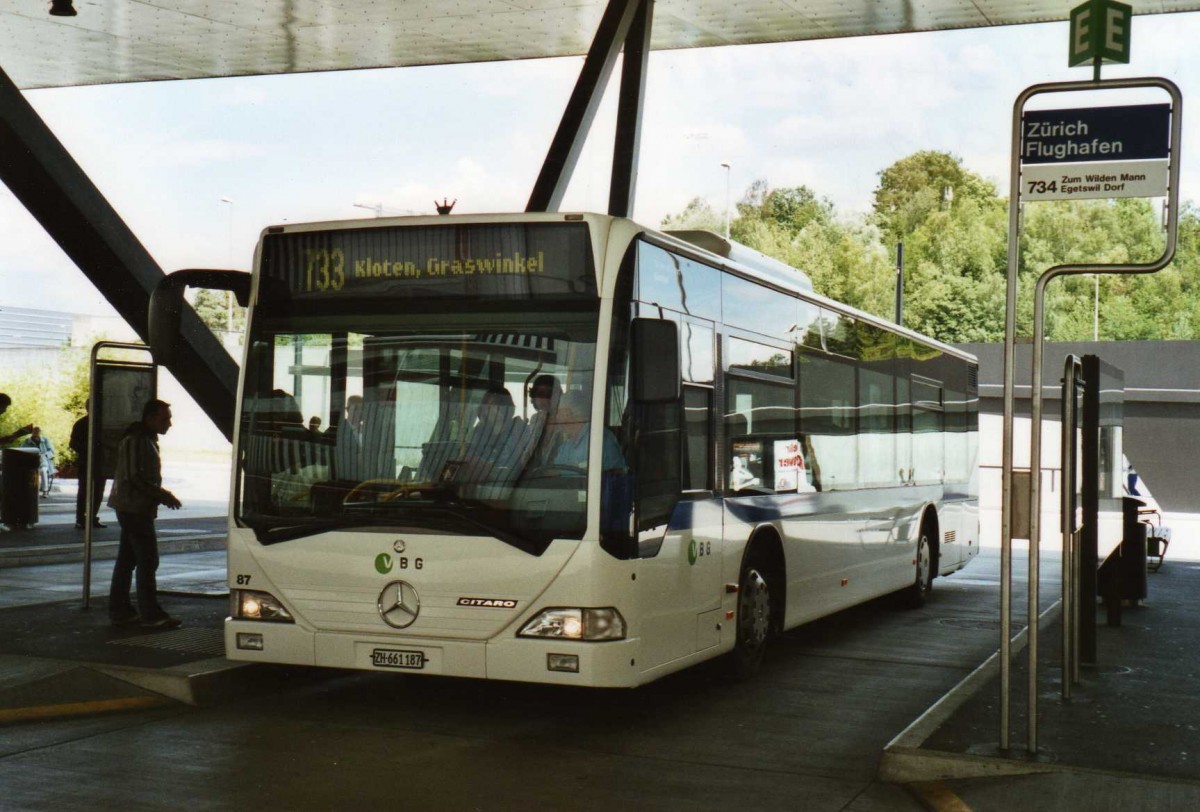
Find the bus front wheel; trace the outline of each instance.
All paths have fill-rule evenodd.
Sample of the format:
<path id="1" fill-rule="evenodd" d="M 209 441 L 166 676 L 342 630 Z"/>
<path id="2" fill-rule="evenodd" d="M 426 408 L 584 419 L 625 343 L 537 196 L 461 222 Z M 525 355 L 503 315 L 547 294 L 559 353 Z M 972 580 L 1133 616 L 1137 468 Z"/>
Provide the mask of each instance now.
<path id="1" fill-rule="evenodd" d="M 751 561 L 743 566 L 739 584 L 736 624 L 736 638 L 735 647 L 730 657 L 731 675 L 738 679 L 744 679 L 753 676 L 758 670 L 762 662 L 770 632 L 771 610 L 771 594 L 768 582 L 762 571 Z"/>

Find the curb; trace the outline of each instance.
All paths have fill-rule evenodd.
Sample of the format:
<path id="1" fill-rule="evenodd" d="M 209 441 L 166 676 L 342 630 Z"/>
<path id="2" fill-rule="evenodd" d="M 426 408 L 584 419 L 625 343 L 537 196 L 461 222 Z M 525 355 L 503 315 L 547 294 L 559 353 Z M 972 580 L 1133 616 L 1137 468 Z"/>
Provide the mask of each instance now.
<path id="1" fill-rule="evenodd" d="M 987 659 L 885 746 L 877 773 L 880 780 L 895 784 L 914 784 L 938 782 L 951 779 L 992 777 L 1062 771 L 1061 767 L 1032 759 L 1024 761 L 1019 757 L 991 757 L 922 749 L 923 743 L 965 703 L 985 687 L 1000 671 L 1000 651 L 998 650 Z M 1062 600 L 1057 600 L 1039 616 L 1038 630 L 1048 627 L 1060 616 Z M 1028 642 L 1028 629 L 1024 628 L 1010 643 L 1010 653 L 1014 655 L 1024 650 Z"/>
<path id="2" fill-rule="evenodd" d="M 251 673 L 246 670 L 253 663 L 235 663 L 221 656 L 164 669 L 152 669 L 123 666 L 92 664 L 87 667 L 97 672 L 169 699 L 192 706 L 210 705 L 219 700 L 239 696 L 240 678 Z"/>
<path id="3" fill-rule="evenodd" d="M 82 563 L 84 559 L 82 543 L 74 543 L 0 549 L 0 569 L 39 565 L 71 563 Z M 223 533 L 158 539 L 159 555 L 177 553 L 222 550 L 226 548 L 227 536 Z M 115 560 L 119 547 L 119 541 L 105 541 L 92 543 L 92 561 Z"/>

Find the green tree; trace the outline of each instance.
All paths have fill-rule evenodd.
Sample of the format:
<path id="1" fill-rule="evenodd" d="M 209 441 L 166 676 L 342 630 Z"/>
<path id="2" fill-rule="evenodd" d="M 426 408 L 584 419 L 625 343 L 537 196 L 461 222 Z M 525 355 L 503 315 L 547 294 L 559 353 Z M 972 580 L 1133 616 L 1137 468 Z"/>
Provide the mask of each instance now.
<path id="1" fill-rule="evenodd" d="M 724 234 L 724 221 L 723 217 L 714 212 L 708 202 L 699 197 L 690 200 L 682 212 L 676 215 L 670 215 L 664 218 L 661 224 L 662 230 L 707 230 L 716 233 Z"/>
<path id="2" fill-rule="evenodd" d="M 1002 340 L 1004 328 L 1005 262 L 1006 247 L 1003 204 L 998 199 L 956 199 L 943 210 L 932 212 L 905 240 L 906 292 L 905 325 L 948 342 Z"/>
<path id="3" fill-rule="evenodd" d="M 1006 254 L 1006 207 L 992 183 L 964 168 L 959 159 L 947 153 L 925 151 L 903 158 L 880 172 L 880 183 L 875 192 L 872 218 L 889 247 L 903 242 L 905 273 L 905 325 L 946 342 L 991 341 L 1003 339 Z"/>
<path id="4" fill-rule="evenodd" d="M 832 224 L 834 217 L 834 205 L 825 198 L 818 198 L 814 192 L 805 186 L 771 189 L 766 180 L 760 179 L 753 182 L 737 205 L 738 217 L 731 229 L 731 236 L 741 242 L 743 233 L 759 223 L 764 223 L 793 239 L 811 225 L 826 226 Z"/>
<path id="5" fill-rule="evenodd" d="M 733 239 L 805 272 L 819 293 L 887 318 L 892 308 L 894 275 L 886 254 L 879 242 L 877 230 L 868 224 L 839 219 L 832 203 L 804 186 L 771 189 L 765 180 L 759 180 L 751 185 L 737 206 L 738 216 L 730 228 Z"/>
<path id="6" fill-rule="evenodd" d="M 1032 332 L 1032 297 L 1037 278 L 1046 270 L 1058 264 L 1098 264 L 1148 263 L 1161 255 L 1166 242 L 1153 205 L 1145 199 L 1058 201 L 1027 205 L 1022 240 L 1021 269 L 1021 321 Z M 1102 340 L 1142 340 L 1188 337 L 1195 334 L 1196 288 L 1185 284 L 1187 274 L 1195 280 L 1196 215 L 1188 209 L 1179 230 L 1189 241 L 1176 262 L 1154 275 L 1100 275 L 1099 329 Z M 1046 290 L 1046 336 L 1052 340 L 1090 340 L 1093 336 L 1095 313 L 1095 281 L 1091 275 L 1075 275 L 1054 280 Z"/>
<path id="7" fill-rule="evenodd" d="M 195 292 L 193 307 L 203 323 L 215 332 L 223 332 L 227 331 L 240 332 L 245 329 L 245 309 L 240 307 L 229 291 L 200 289 Z"/>
<path id="8" fill-rule="evenodd" d="M 882 231 L 884 239 L 893 244 L 914 231 L 932 215 L 952 202 L 961 204 L 971 200 L 992 202 L 998 199 L 994 183 L 964 168 L 960 159 L 949 153 L 937 151 L 920 151 L 897 161 L 879 173 L 879 185 L 874 192 L 873 219 Z"/>

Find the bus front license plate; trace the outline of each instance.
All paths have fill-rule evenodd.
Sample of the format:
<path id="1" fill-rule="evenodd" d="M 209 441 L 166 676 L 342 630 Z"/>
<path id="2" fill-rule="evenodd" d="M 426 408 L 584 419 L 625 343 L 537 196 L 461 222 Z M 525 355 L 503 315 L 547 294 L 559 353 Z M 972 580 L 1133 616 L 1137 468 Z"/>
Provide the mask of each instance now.
<path id="1" fill-rule="evenodd" d="M 417 670 L 423 669 L 427 660 L 423 652 L 412 650 L 374 649 L 372 653 L 372 664 L 377 667 Z"/>

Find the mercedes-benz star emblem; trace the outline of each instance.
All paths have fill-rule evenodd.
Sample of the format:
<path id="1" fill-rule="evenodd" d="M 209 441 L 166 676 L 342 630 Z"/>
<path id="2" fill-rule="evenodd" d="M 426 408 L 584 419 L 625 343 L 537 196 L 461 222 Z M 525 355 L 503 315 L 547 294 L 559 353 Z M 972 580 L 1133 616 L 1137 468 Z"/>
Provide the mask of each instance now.
<path id="1" fill-rule="evenodd" d="M 405 552 L 406 547 L 405 540 L 399 539 L 394 542 L 393 547 L 394 553 L 401 554 Z"/>
<path id="2" fill-rule="evenodd" d="M 395 581 L 386 585 L 380 594 L 377 605 L 379 613 L 384 622 L 395 628 L 405 628 L 415 622 L 420 610 L 420 603 L 418 593 L 412 585 L 405 581 Z"/>

